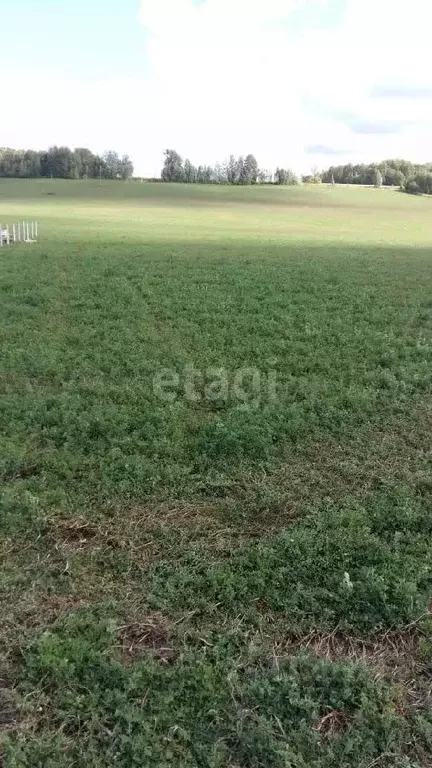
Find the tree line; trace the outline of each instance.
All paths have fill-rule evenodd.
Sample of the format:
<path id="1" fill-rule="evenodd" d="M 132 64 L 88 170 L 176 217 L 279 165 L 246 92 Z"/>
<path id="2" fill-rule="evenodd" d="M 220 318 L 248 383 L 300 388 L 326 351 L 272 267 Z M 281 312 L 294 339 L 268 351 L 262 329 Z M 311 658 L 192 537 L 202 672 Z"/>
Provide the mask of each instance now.
<path id="1" fill-rule="evenodd" d="M 133 176 L 134 166 L 128 155 L 119 156 L 115 151 L 107 151 L 101 156 L 95 154 L 86 148 L 78 148 L 73 150 L 64 146 L 52 146 L 47 151 L 23 150 L 17 150 L 9 148 L 0 148 L 0 177 L 15 178 L 41 178 L 48 177 L 70 179 L 97 178 L 110 179 L 128 179 Z"/>
<path id="2" fill-rule="evenodd" d="M 298 184 L 299 180 L 291 169 L 277 168 L 275 174 L 267 170 L 260 169 L 254 154 L 236 157 L 232 154 L 224 163 L 218 163 L 214 166 L 204 165 L 194 166 L 189 159 L 184 160 L 176 150 L 165 150 L 164 157 L 164 162 L 161 174 L 162 182 L 241 185 L 263 184 L 270 183 L 289 185 Z"/>
<path id="3" fill-rule="evenodd" d="M 403 187 L 404 191 L 413 194 L 423 194 L 432 195 L 432 169 L 430 170 L 422 170 L 413 174 L 413 176 L 407 179 Z"/>
<path id="4" fill-rule="evenodd" d="M 44 178 L 48 177 L 70 179 L 98 178 L 107 179 L 129 179 L 133 177 L 134 167 L 129 155 L 120 156 L 114 151 L 108 151 L 101 155 L 95 154 L 87 148 L 77 148 L 73 150 L 64 146 L 53 146 L 43 151 L 0 148 L 0 177 L 17 178 Z M 294 185 L 301 182 L 292 170 L 278 167 L 274 173 L 260 168 L 253 153 L 236 157 L 232 154 L 223 164 L 194 166 L 188 159 L 184 160 L 175 150 L 166 150 L 160 181 L 165 182 L 242 185 L 261 184 Z M 302 183 L 350 184 L 399 187 L 405 191 L 414 194 L 432 194 L 432 163 L 418 164 L 403 160 L 395 159 L 378 163 L 332 166 L 321 173 L 315 168 L 310 175 L 301 177 Z"/>
<path id="5" fill-rule="evenodd" d="M 176 150 L 166 150 L 164 154 L 164 162 L 161 174 L 161 182 L 244 185 L 257 184 L 295 185 L 300 183 L 299 179 L 292 170 L 278 167 L 274 173 L 260 168 L 254 155 L 250 154 L 236 158 L 233 154 L 223 163 L 218 163 L 214 166 L 206 165 L 194 166 L 189 159 L 184 160 Z M 384 185 L 398 187 L 413 194 L 432 194 L 432 163 L 422 165 L 399 159 L 393 159 L 378 163 L 332 166 L 321 173 L 315 166 L 311 174 L 300 177 L 304 184 L 353 184 L 380 187 Z"/>
<path id="6" fill-rule="evenodd" d="M 380 163 L 362 164 L 348 164 L 337 166 L 332 166 L 322 174 L 322 181 L 326 183 L 383 186 L 381 185 L 399 187 L 406 192 L 432 194 L 432 163 L 418 164 L 403 160 L 397 159 L 393 160 L 387 160 Z"/>

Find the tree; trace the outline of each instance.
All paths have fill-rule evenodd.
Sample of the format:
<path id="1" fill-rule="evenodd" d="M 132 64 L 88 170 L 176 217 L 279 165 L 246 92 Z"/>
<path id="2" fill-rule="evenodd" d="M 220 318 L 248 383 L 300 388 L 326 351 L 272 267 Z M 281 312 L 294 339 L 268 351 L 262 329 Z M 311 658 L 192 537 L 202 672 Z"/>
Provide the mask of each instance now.
<path id="1" fill-rule="evenodd" d="M 302 183 L 307 184 L 321 184 L 323 180 L 321 176 L 319 175 L 312 174 L 310 175 L 306 175 L 302 177 Z"/>
<path id="2" fill-rule="evenodd" d="M 208 184 L 212 182 L 213 174 L 213 169 L 209 166 L 199 166 L 197 170 L 197 182 L 203 184 Z"/>
<path id="3" fill-rule="evenodd" d="M 228 176 L 227 173 L 227 168 L 225 164 L 216 163 L 213 174 L 214 180 L 217 184 L 226 184 Z"/>
<path id="4" fill-rule="evenodd" d="M 404 191 L 410 194 L 416 194 L 416 195 L 421 193 L 420 187 L 418 183 L 415 179 L 408 179 L 405 184 L 403 190 L 404 188 Z"/>
<path id="5" fill-rule="evenodd" d="M 102 157 L 98 155 L 93 157 L 92 166 L 90 173 L 90 177 L 95 179 L 101 177 L 105 178 L 105 165 L 104 161 Z"/>
<path id="6" fill-rule="evenodd" d="M 106 154 L 107 162 L 86 148 L 77 148 L 72 151 L 69 147 L 52 146 L 47 151 L 19 150 L 7 148 L 0 148 L 0 176 L 31 178 L 47 177 L 77 179 L 99 177 L 100 172 L 106 178 L 129 178 L 133 173 L 133 165 L 129 157 L 125 155 L 120 159 L 115 151 Z"/>
<path id="7" fill-rule="evenodd" d="M 118 169 L 120 177 L 124 180 L 128 180 L 133 176 L 134 168 L 132 161 L 128 155 L 123 155 L 119 163 Z"/>
<path id="8" fill-rule="evenodd" d="M 432 195 L 432 171 L 422 170 L 407 180 L 403 188 L 407 192 L 413 194 L 423 194 Z"/>
<path id="9" fill-rule="evenodd" d="M 278 167 L 275 173 L 275 183 L 279 185 L 294 185 L 298 184 L 298 179 L 294 172 L 289 169 L 280 168 Z"/>
<path id="10" fill-rule="evenodd" d="M 203 166 L 203 183 L 208 184 L 212 183 L 214 174 L 213 172 L 213 168 L 210 166 Z"/>
<path id="11" fill-rule="evenodd" d="M 383 175 L 383 183 L 387 186 L 403 186 L 405 179 L 404 175 L 401 171 L 391 167 L 386 167 L 385 172 Z"/>
<path id="12" fill-rule="evenodd" d="M 226 173 L 227 171 L 227 184 L 236 184 L 238 180 L 238 165 L 234 155 L 230 155 L 229 159 L 227 162 Z"/>
<path id="13" fill-rule="evenodd" d="M 243 156 L 239 156 L 236 163 L 237 167 L 236 178 L 236 183 L 240 184 L 244 184 L 247 183 L 246 180 L 246 175 L 244 158 Z"/>
<path id="14" fill-rule="evenodd" d="M 354 170 L 352 164 L 346 164 L 348 165 L 344 166 L 342 177 L 343 177 L 343 183 L 350 184 L 354 183 L 355 179 L 354 174 Z"/>
<path id="15" fill-rule="evenodd" d="M 431 164 L 420 165 L 416 165 L 407 161 L 396 159 L 390 159 L 380 163 L 349 165 L 331 167 L 323 173 L 323 181 L 331 184 L 332 176 L 337 184 L 343 184 L 348 183 L 353 184 L 374 185 L 376 181 L 376 171 L 378 170 L 382 175 L 383 184 L 389 186 L 404 187 L 406 181 L 413 178 L 417 173 L 426 172 L 432 172 Z"/>
<path id="16" fill-rule="evenodd" d="M 91 177 L 91 171 L 93 160 L 93 154 L 88 149 L 84 148 L 76 148 L 73 153 L 74 157 L 74 165 L 77 170 L 78 174 L 78 178 L 87 178 Z"/>
<path id="17" fill-rule="evenodd" d="M 381 188 L 383 185 L 383 176 L 379 168 L 375 168 L 374 170 L 373 179 L 374 186 L 377 188 Z"/>
<path id="18" fill-rule="evenodd" d="M 167 149 L 164 153 L 165 160 L 161 175 L 162 177 L 162 181 L 169 182 L 182 182 L 185 178 L 182 158 L 176 151 Z"/>
<path id="19" fill-rule="evenodd" d="M 248 154 L 244 161 L 243 169 L 244 183 L 247 184 L 256 184 L 257 179 L 259 170 L 258 163 L 256 159 L 253 154 Z"/>
<path id="20" fill-rule="evenodd" d="M 309 178 L 307 183 L 317 184 L 321 184 L 322 183 L 322 179 L 321 175 L 317 166 L 313 166 L 312 169 L 312 173 L 310 177 Z"/>
<path id="21" fill-rule="evenodd" d="M 45 175 L 57 178 L 73 178 L 73 154 L 70 148 L 62 146 L 63 147 L 51 146 L 48 150 L 44 165 Z"/>
<path id="22" fill-rule="evenodd" d="M 417 181 L 423 194 L 432 195 L 432 172 L 422 172 L 416 176 Z"/>
<path id="23" fill-rule="evenodd" d="M 405 180 L 404 174 L 400 171 L 395 171 L 394 182 L 393 180 L 392 185 L 403 187 Z"/>
<path id="24" fill-rule="evenodd" d="M 260 169 L 258 173 L 257 182 L 261 184 L 271 183 L 272 179 L 272 175 L 269 171 L 264 169 Z"/>
<path id="25" fill-rule="evenodd" d="M 197 180 L 197 170 L 187 158 L 184 163 L 184 181 L 187 183 L 195 183 Z"/>
<path id="26" fill-rule="evenodd" d="M 121 161 L 119 155 L 115 151 L 111 150 L 104 153 L 103 158 L 104 163 L 103 174 L 104 178 L 111 179 L 116 179 L 122 177 L 122 172 Z"/>
<path id="27" fill-rule="evenodd" d="M 32 150 L 28 150 L 23 153 L 21 167 L 21 176 L 24 178 L 38 178 L 41 174 L 41 170 L 40 153 Z"/>

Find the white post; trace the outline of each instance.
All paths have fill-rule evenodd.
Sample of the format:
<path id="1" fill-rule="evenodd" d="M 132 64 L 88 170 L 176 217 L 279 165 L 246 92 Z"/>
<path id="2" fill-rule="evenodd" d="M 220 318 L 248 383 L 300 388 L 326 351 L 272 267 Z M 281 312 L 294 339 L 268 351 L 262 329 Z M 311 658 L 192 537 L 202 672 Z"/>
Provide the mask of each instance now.
<path id="1" fill-rule="evenodd" d="M 34 223 L 32 220 L 31 225 L 31 239 L 34 240 Z"/>
<path id="2" fill-rule="evenodd" d="M 29 223 L 27 221 L 26 226 L 26 240 L 29 241 L 30 239 L 29 227 Z"/>
<path id="3" fill-rule="evenodd" d="M 23 222 L 23 239 L 25 242 L 26 238 L 26 225 L 24 221 Z"/>
<path id="4" fill-rule="evenodd" d="M 37 241 L 38 238 L 38 223 L 36 220 L 35 225 L 35 237 Z"/>
<path id="5" fill-rule="evenodd" d="M 12 230 L 13 242 L 16 243 L 16 228 L 14 223 L 12 226 Z"/>
<path id="6" fill-rule="evenodd" d="M 9 227 L 7 224 L 6 231 L 6 240 L 8 246 L 10 243 L 10 238 Z"/>

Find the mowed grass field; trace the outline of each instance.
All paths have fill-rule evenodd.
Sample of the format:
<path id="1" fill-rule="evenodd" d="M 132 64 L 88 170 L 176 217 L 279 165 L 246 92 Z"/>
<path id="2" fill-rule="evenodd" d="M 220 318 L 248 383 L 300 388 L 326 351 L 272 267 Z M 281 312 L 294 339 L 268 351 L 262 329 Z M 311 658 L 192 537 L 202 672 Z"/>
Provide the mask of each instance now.
<path id="1" fill-rule="evenodd" d="M 40 242 L 0 249 L 0 537 L 1 577 L 0 764 L 8 768 L 70 768 L 74 767 L 283 768 L 417 768 L 432 765 L 431 498 L 432 201 L 385 190 L 328 188 L 234 188 L 106 182 L 0 180 L 0 222 L 38 219 Z"/>

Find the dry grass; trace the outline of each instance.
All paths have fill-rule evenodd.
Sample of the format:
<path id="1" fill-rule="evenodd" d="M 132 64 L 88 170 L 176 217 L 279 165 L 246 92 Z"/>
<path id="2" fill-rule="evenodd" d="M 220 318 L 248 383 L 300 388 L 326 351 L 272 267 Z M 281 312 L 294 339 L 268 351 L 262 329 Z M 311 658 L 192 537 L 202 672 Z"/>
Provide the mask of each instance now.
<path id="1" fill-rule="evenodd" d="M 390 630 L 365 638 L 349 636 L 335 629 L 332 633 L 324 634 L 318 631 L 313 631 L 306 636 L 295 639 L 289 638 L 278 641 L 273 648 L 273 658 L 276 665 L 282 664 L 295 650 L 308 651 L 319 657 L 328 661 L 350 661 L 363 663 L 369 667 L 373 675 L 399 687 L 401 692 L 400 714 L 404 714 L 404 706 L 417 710 L 423 710 L 432 705 L 432 662 L 431 653 L 423 650 L 431 640 L 430 624 L 425 624 L 424 620 L 432 617 L 431 613 L 416 622 L 400 630 Z"/>
<path id="2" fill-rule="evenodd" d="M 145 653 L 151 653 L 156 660 L 164 664 L 167 664 L 174 661 L 178 653 L 173 646 L 172 633 L 172 629 L 166 618 L 161 613 L 156 613 L 146 617 L 146 620 L 122 626 L 118 628 L 118 634 L 122 656 L 127 663 L 131 663 Z"/>
<path id="3" fill-rule="evenodd" d="M 380 429 L 368 428 L 343 441 L 323 440 L 319 444 L 307 442 L 294 449 L 281 470 L 273 473 L 257 472 L 229 485 L 226 498 L 185 502 L 109 505 L 89 514 L 89 520 L 82 515 L 66 517 L 54 511 L 44 517 L 39 535 L 25 542 L 6 536 L 1 541 L 1 557 L 11 570 L 20 569 L 31 578 L 30 587 L 16 586 L 13 599 L 6 600 L 2 611 L 4 648 L 10 646 L 11 636 L 18 637 L 52 622 L 64 613 L 95 601 L 121 596 L 124 603 L 138 602 L 143 610 L 142 590 L 148 568 L 163 558 L 178 563 L 189 546 L 197 547 L 213 559 L 229 556 L 243 541 L 277 531 L 294 521 L 312 505 L 329 499 L 333 501 L 350 495 L 362 498 L 373 493 L 377 488 L 416 479 L 419 492 L 430 481 L 426 469 L 432 424 L 430 408 L 426 402 L 413 416 L 410 423 L 390 424 Z M 106 557 L 125 559 L 131 565 L 125 576 L 112 576 L 104 564 Z M 40 575 L 57 572 L 63 579 L 62 594 L 47 594 L 47 588 Z M 130 568 L 136 571 L 139 580 L 130 580 Z"/>
<path id="4" fill-rule="evenodd" d="M 241 502 L 248 511 L 243 532 L 246 536 L 261 536 L 264 530 L 275 531 L 288 524 L 310 506 L 327 500 L 336 501 L 347 496 L 367 497 L 383 488 L 398 484 L 407 486 L 415 482 L 420 493 L 431 488 L 431 480 L 428 465 L 431 455 L 432 411 L 430 401 L 425 401 L 413 413 L 409 421 L 387 423 L 378 428 L 368 426 L 339 441 L 331 438 L 323 439 L 318 443 L 310 440 L 292 448 L 277 472 L 255 471 L 229 486 L 230 497 L 224 502 L 229 515 L 233 506 Z"/>
<path id="5" fill-rule="evenodd" d="M 20 714 L 15 694 L 11 687 L 10 681 L 4 678 L 0 678 L 0 732 L 10 730 L 16 729 L 20 719 Z"/>

